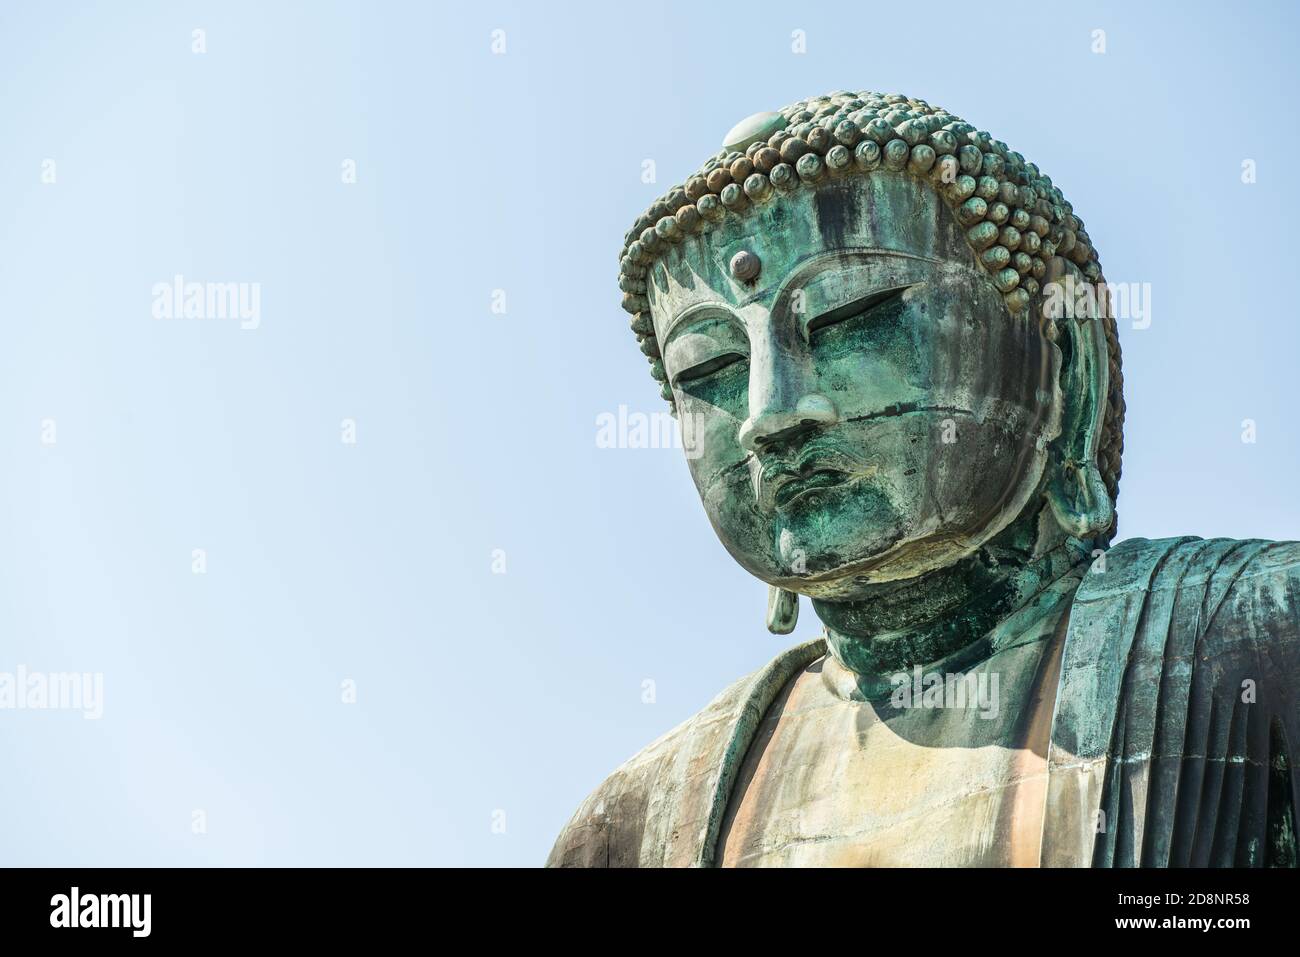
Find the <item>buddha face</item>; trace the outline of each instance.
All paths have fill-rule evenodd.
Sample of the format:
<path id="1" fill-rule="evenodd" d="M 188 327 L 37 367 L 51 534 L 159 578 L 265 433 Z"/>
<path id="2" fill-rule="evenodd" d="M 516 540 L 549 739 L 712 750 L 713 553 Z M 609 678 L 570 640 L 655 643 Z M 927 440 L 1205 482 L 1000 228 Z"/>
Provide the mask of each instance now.
<path id="1" fill-rule="evenodd" d="M 1013 318 L 987 275 L 976 264 L 961 227 L 931 187 L 906 175 L 881 173 L 793 191 L 680 245 L 655 264 L 648 292 L 656 335 L 690 451 L 689 466 L 709 519 L 728 552 L 753 575 L 774 585 L 823 599 L 852 599 L 878 583 L 919 576 L 970 555 L 1018 516 L 1042 483 L 1048 443 L 1059 428 L 1058 352 L 1027 312 Z"/>

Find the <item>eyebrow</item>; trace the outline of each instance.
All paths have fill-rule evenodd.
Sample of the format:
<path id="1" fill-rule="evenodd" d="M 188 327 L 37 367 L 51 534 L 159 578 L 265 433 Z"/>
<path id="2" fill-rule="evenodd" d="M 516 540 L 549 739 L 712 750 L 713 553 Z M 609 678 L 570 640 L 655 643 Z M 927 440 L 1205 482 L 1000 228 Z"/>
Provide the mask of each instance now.
<path id="1" fill-rule="evenodd" d="M 788 288 L 799 288 L 807 285 L 811 278 L 817 278 L 828 271 L 826 260 L 842 257 L 857 262 L 879 258 L 894 258 L 935 265 L 942 265 L 947 261 L 941 258 L 902 251 L 872 247 L 847 247 L 831 251 L 825 251 L 805 257 L 793 266 L 781 284 L 779 295 L 783 295 Z M 834 258 L 829 253 L 837 254 Z"/>
<path id="2" fill-rule="evenodd" d="M 667 348 L 668 344 L 684 330 L 695 327 L 705 320 L 719 320 L 737 327 L 743 332 L 743 323 L 728 304 L 718 301 L 713 301 L 694 304 L 670 320 L 660 346 L 661 350 Z"/>

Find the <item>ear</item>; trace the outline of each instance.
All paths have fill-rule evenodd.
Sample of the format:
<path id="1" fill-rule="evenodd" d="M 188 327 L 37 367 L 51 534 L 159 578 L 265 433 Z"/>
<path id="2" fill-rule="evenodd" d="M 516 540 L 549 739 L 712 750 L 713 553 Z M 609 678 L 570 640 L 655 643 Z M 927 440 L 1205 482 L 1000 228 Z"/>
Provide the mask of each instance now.
<path id="1" fill-rule="evenodd" d="M 1054 258 L 1042 302 L 1044 328 L 1049 339 L 1055 343 L 1061 357 L 1058 385 L 1062 403 L 1059 437 L 1052 443 L 1046 498 L 1059 525 L 1071 536 L 1085 540 L 1108 531 L 1114 519 L 1114 506 L 1096 462 L 1109 388 L 1108 354 L 1101 315 L 1107 307 L 1105 296 L 1083 295 L 1086 280 L 1078 270 L 1058 257 Z"/>
<path id="2" fill-rule="evenodd" d="M 767 610 L 767 629 L 774 634 L 783 635 L 792 633 L 797 623 L 799 607 L 799 596 L 795 593 L 773 586 L 769 586 Z"/>

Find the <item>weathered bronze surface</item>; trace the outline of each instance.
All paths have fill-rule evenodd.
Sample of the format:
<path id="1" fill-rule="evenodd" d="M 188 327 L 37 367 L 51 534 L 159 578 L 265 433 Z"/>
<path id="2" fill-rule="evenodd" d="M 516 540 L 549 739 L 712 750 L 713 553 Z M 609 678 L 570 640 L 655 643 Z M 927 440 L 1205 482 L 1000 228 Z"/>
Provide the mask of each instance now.
<path id="1" fill-rule="evenodd" d="M 1115 528 L 1124 411 L 1118 339 L 1096 250 L 1060 189 L 1006 145 L 920 100 L 866 93 L 837 93 L 743 120 L 700 172 L 654 204 L 625 237 L 620 283 L 638 340 L 692 444 L 688 463 L 709 519 L 731 556 L 769 587 L 768 628 L 783 635 L 794 628 L 798 594 L 810 597 L 826 635 L 782 654 L 615 771 L 577 811 L 548 860 L 555 866 L 871 865 L 1006 866 L 1295 866 L 1295 745 L 1300 735 L 1300 543 L 1183 538 L 1110 544 Z"/>

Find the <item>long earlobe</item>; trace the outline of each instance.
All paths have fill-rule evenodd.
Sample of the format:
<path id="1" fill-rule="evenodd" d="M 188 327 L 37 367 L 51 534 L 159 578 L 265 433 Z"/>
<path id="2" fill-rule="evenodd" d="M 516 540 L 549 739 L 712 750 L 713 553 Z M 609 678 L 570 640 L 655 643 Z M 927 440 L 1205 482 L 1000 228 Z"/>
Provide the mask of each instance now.
<path id="1" fill-rule="evenodd" d="M 1058 523 L 1068 534 L 1080 539 L 1088 539 L 1104 533 L 1109 529 L 1114 519 L 1114 506 L 1096 463 L 1064 462 L 1056 463 L 1054 474 L 1049 481 L 1046 496 Z"/>
<path id="2" fill-rule="evenodd" d="M 772 633 L 782 635 L 789 634 L 794 630 L 798 617 L 799 603 L 798 594 L 773 586 L 769 586 L 766 622 L 768 630 Z"/>
<path id="3" fill-rule="evenodd" d="M 1050 473 L 1045 495 L 1058 524 L 1070 535 L 1084 540 L 1107 532 L 1114 520 L 1114 505 L 1096 462 L 1109 384 L 1107 349 L 1101 315 L 1107 304 L 1087 299 L 1098 306 L 1077 313 L 1074 285 L 1084 280 L 1069 273 L 1054 282 L 1043 302 L 1044 320 L 1049 339 L 1057 343 L 1062 355 L 1059 383 L 1063 404 L 1059 437 L 1052 443 Z"/>

